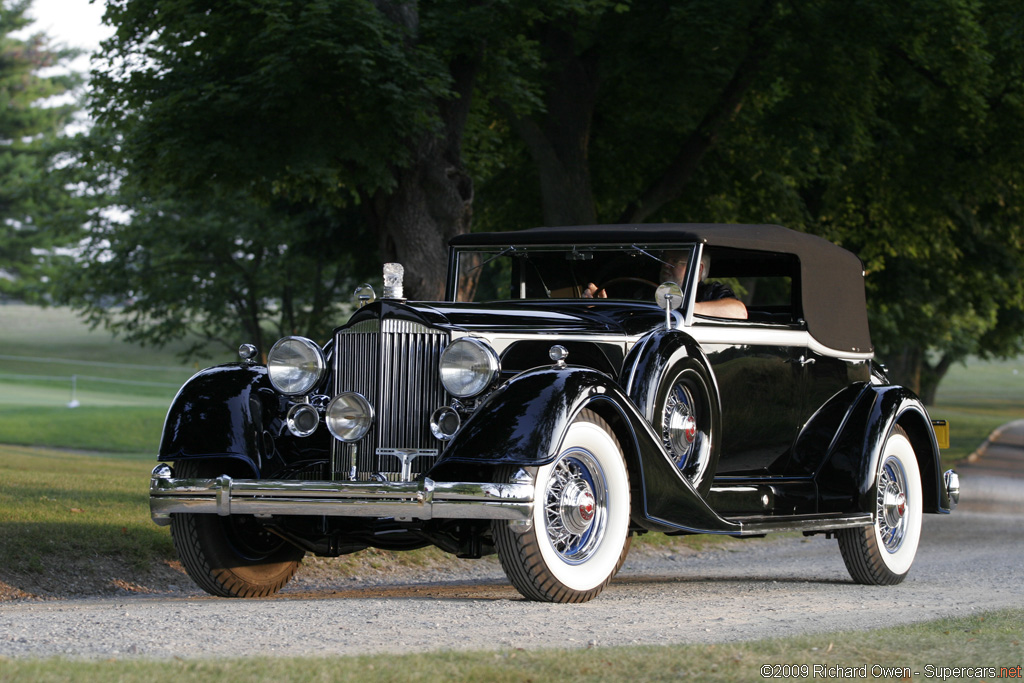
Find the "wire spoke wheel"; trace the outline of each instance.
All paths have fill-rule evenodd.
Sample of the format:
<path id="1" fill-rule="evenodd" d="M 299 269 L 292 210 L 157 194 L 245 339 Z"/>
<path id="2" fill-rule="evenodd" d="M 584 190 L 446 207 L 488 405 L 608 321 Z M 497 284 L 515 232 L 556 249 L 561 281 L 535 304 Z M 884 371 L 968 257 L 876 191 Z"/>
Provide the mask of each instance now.
<path id="1" fill-rule="evenodd" d="M 870 585 L 893 585 L 902 582 L 912 565 L 920 539 L 923 513 L 923 499 L 919 465 L 914 451 L 904 430 L 897 426 L 888 437 L 882 449 L 881 460 L 876 477 L 874 523 L 869 527 L 842 530 L 836 534 L 844 561 L 854 582 Z"/>
<path id="2" fill-rule="evenodd" d="M 521 534 L 507 522 L 494 522 L 493 535 L 503 568 L 513 585 L 528 599 L 551 602 L 583 602 L 591 599 L 601 592 L 621 566 L 629 547 L 629 477 L 618 442 L 606 422 L 590 410 L 584 410 L 568 428 L 556 461 L 537 469 L 534 513 L 531 527 Z"/>
<path id="3" fill-rule="evenodd" d="M 713 427 L 715 406 L 711 403 L 711 393 L 706 378 L 694 367 L 686 367 L 674 375 L 670 381 L 666 382 L 655 406 L 655 422 L 666 451 L 684 476 L 699 494 L 708 495 L 714 474 L 715 458 Z"/>

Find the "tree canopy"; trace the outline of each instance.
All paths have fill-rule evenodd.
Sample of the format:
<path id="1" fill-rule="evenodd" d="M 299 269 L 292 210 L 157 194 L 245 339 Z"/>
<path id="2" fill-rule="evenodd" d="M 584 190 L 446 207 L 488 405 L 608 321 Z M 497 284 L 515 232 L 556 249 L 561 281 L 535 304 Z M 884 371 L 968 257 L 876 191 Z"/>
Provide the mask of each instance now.
<path id="1" fill-rule="evenodd" d="M 226 0 L 111 0 L 105 19 L 117 29 L 102 51 L 110 66 L 94 74 L 93 114 L 114 143 L 103 146 L 122 178 L 118 191 L 144 207 L 134 228 L 109 225 L 93 237 L 149 250 L 180 229 L 246 241 L 251 230 L 267 248 L 322 242 L 336 264 L 355 246 L 406 265 L 410 297 L 440 297 L 447 239 L 468 229 L 513 229 L 538 225 L 657 221 L 775 222 L 826 237 L 858 253 L 866 265 L 875 344 L 899 380 L 930 394 L 947 366 L 969 354 L 1011 355 L 1020 352 L 1024 299 L 1019 277 L 1024 258 L 1020 222 L 1024 89 L 1024 15 L 1012 0 L 868 0 L 606 1 L 305 0 L 298 2 Z M 330 276 L 309 284 L 310 299 L 299 307 L 311 316 L 322 310 L 309 301 L 337 295 Z M 223 310 L 154 306 L 145 314 L 163 320 L 201 310 L 210 320 Z M 281 281 L 260 300 L 286 301 Z M 139 267 L 126 248 L 112 263 Z M 216 225 L 208 220 L 216 207 L 225 207 Z M 224 272 L 240 272 L 228 258 Z"/>
<path id="2" fill-rule="evenodd" d="M 61 67 L 78 54 L 75 50 L 55 45 L 41 32 L 22 38 L 12 36 L 31 24 L 25 13 L 30 4 L 28 0 L 15 1 L 3 0 L 0 4 L 0 295 L 30 299 L 42 296 L 43 284 L 53 274 L 52 247 L 76 238 L 81 219 L 76 195 L 65 187 L 66 179 L 59 168 L 68 152 L 68 140 L 60 134 L 78 108 L 75 103 L 63 103 L 54 99 L 71 94 L 81 82 L 81 76 L 67 71 L 55 73 L 53 67 Z M 49 69 L 49 75 L 40 75 L 42 69 Z"/>

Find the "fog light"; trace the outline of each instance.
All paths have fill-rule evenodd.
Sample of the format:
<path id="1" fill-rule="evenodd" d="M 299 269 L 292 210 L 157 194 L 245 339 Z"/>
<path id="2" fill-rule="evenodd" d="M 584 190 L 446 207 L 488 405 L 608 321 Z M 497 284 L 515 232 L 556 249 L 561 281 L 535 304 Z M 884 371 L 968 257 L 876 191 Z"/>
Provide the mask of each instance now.
<path id="1" fill-rule="evenodd" d="M 325 421 L 329 431 L 336 438 L 344 442 L 356 442 L 363 438 L 371 427 L 374 417 L 374 411 L 368 400 L 358 393 L 350 392 L 338 395 L 328 405 L 325 417 Z"/>
<path id="2" fill-rule="evenodd" d="M 434 437 L 442 441 L 450 441 L 461 425 L 461 419 L 458 413 L 453 408 L 446 406 L 442 406 L 433 412 L 430 419 L 430 428 Z"/>
<path id="3" fill-rule="evenodd" d="M 289 410 L 287 416 L 287 425 L 290 432 L 297 437 L 305 437 L 309 436 L 315 432 L 319 424 L 319 414 L 315 408 L 308 404 L 295 404 Z"/>

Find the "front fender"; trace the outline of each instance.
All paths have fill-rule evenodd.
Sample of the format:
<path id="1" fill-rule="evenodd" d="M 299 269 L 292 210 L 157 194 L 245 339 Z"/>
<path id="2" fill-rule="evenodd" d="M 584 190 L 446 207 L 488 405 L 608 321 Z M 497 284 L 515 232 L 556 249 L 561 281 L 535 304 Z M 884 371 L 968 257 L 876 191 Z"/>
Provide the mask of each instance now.
<path id="1" fill-rule="evenodd" d="M 885 386 L 865 385 L 846 417 L 840 432 L 832 443 L 827 460 L 816 476 L 822 512 L 843 512 L 850 511 L 875 512 L 875 480 L 884 443 L 897 424 L 906 432 L 917 457 L 921 475 L 925 512 L 947 512 L 949 507 L 943 505 L 941 475 L 938 446 L 927 410 L 918 397 L 908 389 L 894 385 Z"/>
<path id="2" fill-rule="evenodd" d="M 711 399 L 718 408 L 716 414 L 721 415 L 719 392 L 714 373 L 710 371 L 710 363 L 698 343 L 685 333 L 672 329 L 660 329 L 652 332 L 637 342 L 630 351 L 623 364 L 624 370 L 624 388 L 630 398 L 645 416 L 651 417 L 661 379 L 667 371 L 685 359 L 692 359 L 704 368 L 713 394 Z M 719 433 L 720 424 L 714 425 L 715 433 Z"/>
<path id="3" fill-rule="evenodd" d="M 209 368 L 196 374 L 181 388 L 171 404 L 164 424 L 158 459 L 162 461 L 177 461 L 191 459 L 228 459 L 248 469 L 250 474 L 257 476 L 262 468 L 261 450 L 263 405 L 260 396 L 272 398 L 277 395 L 270 384 L 265 366 L 229 364 Z"/>
<path id="4" fill-rule="evenodd" d="M 583 367 L 552 368 L 546 367 L 524 372 L 511 379 L 491 394 L 464 424 L 434 468 L 456 463 L 496 465 L 541 466 L 554 461 L 562 437 L 574 416 L 586 405 L 612 392 L 617 395 L 613 400 L 621 403 L 625 398 L 612 380 L 602 373 Z"/>
<path id="5" fill-rule="evenodd" d="M 449 473 L 453 465 L 486 465 L 541 466 L 551 463 L 557 456 L 565 433 L 577 413 L 584 408 L 592 409 L 609 423 L 620 443 L 631 477 L 634 522 L 645 528 L 664 531 L 683 530 L 710 533 L 738 533 L 740 526 L 723 519 L 713 511 L 683 476 L 663 449 L 659 439 L 646 420 L 618 385 L 606 375 L 588 368 L 576 367 L 559 368 L 549 367 L 531 370 L 518 375 L 492 394 L 462 427 L 428 476 L 432 478 Z"/>

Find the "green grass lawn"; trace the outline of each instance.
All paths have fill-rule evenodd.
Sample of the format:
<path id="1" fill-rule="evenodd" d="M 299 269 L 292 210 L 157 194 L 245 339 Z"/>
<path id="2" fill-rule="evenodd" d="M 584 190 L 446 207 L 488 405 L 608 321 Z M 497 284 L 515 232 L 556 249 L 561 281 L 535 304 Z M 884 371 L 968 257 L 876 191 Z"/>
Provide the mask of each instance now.
<path id="1" fill-rule="evenodd" d="M 201 363 L 183 361 L 180 354 L 184 344 L 176 343 L 162 349 L 146 348 L 121 342 L 102 329 L 93 330 L 69 309 L 0 304 L 0 443 L 115 452 L 156 453 L 165 412 L 178 389 L 197 370 L 208 365 L 237 359 L 225 349 L 210 348 L 215 357 Z M 68 407 L 73 398 L 78 407 Z"/>
<path id="2" fill-rule="evenodd" d="M 944 464 L 952 463 L 969 455 L 981 444 L 994 429 L 1008 422 L 1024 418 L 1024 358 L 1015 360 L 986 362 L 972 361 L 967 366 L 957 365 L 951 368 L 939 389 L 936 402 L 930 409 L 933 418 L 949 420 L 951 429 L 950 449 L 943 452 Z"/>
<path id="3" fill-rule="evenodd" d="M 169 535 L 150 521 L 148 511 L 148 476 L 153 464 L 152 457 L 87 455 L 16 446 L 0 446 L 0 575 L 10 580 L 12 576 L 51 573 L 55 575 L 71 570 L 88 572 L 91 562 L 99 557 L 116 559 L 142 574 L 155 563 L 174 556 Z"/>

